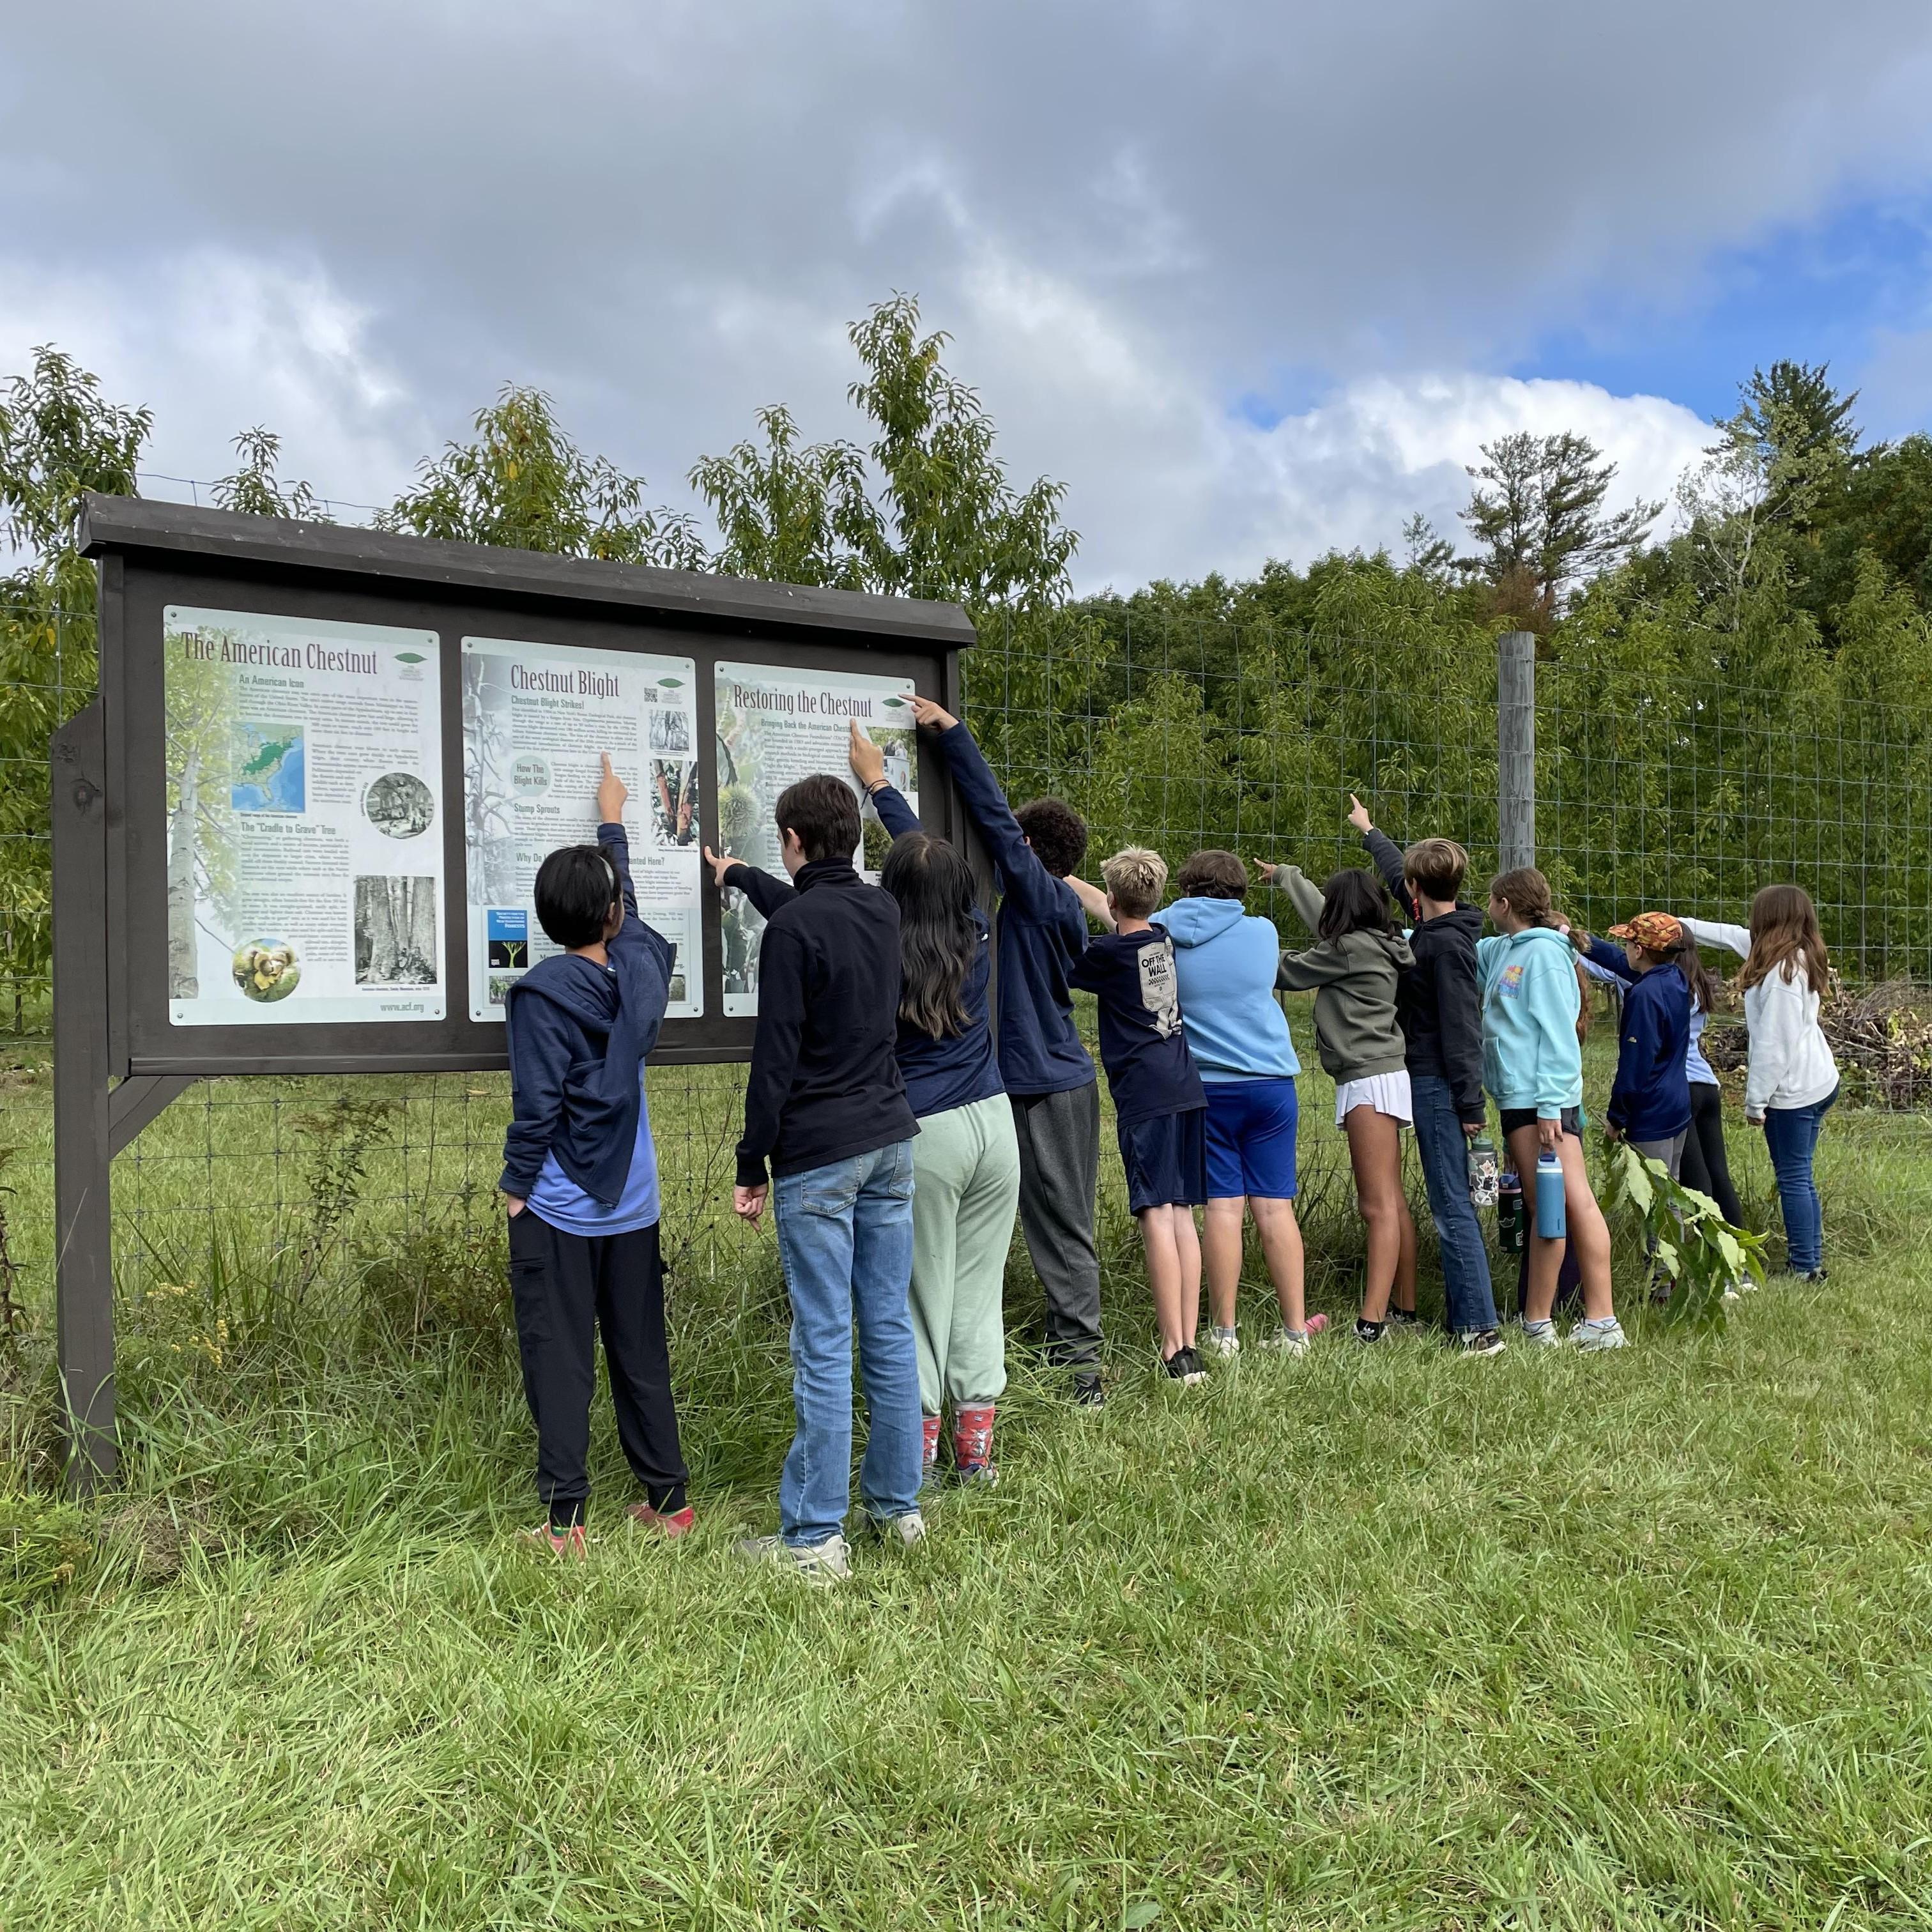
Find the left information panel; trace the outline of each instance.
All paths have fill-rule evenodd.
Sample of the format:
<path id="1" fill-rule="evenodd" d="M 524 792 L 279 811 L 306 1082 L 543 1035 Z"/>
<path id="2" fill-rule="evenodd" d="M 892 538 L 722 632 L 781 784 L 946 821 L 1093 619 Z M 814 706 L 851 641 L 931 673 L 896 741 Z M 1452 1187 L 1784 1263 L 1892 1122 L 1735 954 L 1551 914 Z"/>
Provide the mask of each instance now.
<path id="1" fill-rule="evenodd" d="M 502 1022 L 508 986 L 536 960 L 559 950 L 538 923 L 532 894 L 537 868 L 557 847 L 595 842 L 598 823 L 594 800 L 604 752 L 631 795 L 626 815 L 632 874 L 640 916 L 674 944 L 668 1018 L 698 1018 L 704 1011 L 701 949 L 700 844 L 693 659 L 496 638 L 462 638 L 470 1018 Z"/>
<path id="2" fill-rule="evenodd" d="M 168 607 L 164 612 L 169 1015 L 176 1026 L 430 1021 L 446 1016 L 440 646 L 434 632 L 197 608 Z"/>

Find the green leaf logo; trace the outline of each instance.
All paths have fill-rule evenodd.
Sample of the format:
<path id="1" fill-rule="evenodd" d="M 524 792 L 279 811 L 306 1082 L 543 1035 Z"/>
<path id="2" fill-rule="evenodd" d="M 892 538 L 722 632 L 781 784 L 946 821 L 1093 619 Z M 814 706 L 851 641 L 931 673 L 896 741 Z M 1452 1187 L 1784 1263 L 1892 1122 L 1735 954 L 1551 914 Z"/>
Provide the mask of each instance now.
<path id="1" fill-rule="evenodd" d="M 682 680 L 674 677 L 662 677 L 658 681 L 661 688 L 676 689 L 682 688 Z"/>
<path id="2" fill-rule="evenodd" d="M 404 652 L 397 653 L 397 661 L 401 663 L 412 664 L 418 664 L 424 661 L 422 654 L 412 652 Z"/>

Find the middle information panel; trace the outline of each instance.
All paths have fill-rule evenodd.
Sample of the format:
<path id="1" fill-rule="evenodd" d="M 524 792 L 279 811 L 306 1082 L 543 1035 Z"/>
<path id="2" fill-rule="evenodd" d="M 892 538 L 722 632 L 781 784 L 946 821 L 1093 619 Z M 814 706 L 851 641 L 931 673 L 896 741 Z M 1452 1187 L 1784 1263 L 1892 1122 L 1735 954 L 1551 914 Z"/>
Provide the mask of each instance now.
<path id="1" fill-rule="evenodd" d="M 532 896 L 536 873 L 545 856 L 561 845 L 595 842 L 598 820 L 594 799 L 604 752 L 631 794 L 626 819 L 640 914 L 676 946 L 667 1017 L 696 1018 L 704 1012 L 700 880 L 702 834 L 698 806 L 694 661 L 688 658 L 466 635 L 462 639 L 464 784 L 466 826 L 470 1012 L 472 1020 L 502 1021 L 507 987 L 536 960 L 557 950 L 537 923 Z"/>
<path id="2" fill-rule="evenodd" d="M 916 687 L 911 679 L 721 662 L 715 668 L 716 805 L 719 839 L 724 850 L 776 876 L 784 874 L 774 812 L 778 796 L 794 781 L 815 772 L 836 776 L 858 792 L 849 764 L 850 731 L 854 724 L 884 752 L 886 776 L 917 812 L 916 721 L 910 700 Z M 728 1017 L 756 1015 L 758 945 L 763 922 L 742 894 L 730 893 L 722 914 L 723 1011 Z M 874 884 L 890 842 L 869 803 L 862 800 L 862 872 Z"/>

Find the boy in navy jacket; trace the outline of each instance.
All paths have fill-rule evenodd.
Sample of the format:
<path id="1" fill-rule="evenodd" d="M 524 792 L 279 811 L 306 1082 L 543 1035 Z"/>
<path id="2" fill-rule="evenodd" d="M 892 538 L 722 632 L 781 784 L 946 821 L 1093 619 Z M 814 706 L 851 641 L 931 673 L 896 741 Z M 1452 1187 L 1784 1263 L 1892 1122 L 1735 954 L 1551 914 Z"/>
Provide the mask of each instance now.
<path id="1" fill-rule="evenodd" d="M 991 856 L 1002 895 L 995 923 L 998 1040 L 1000 1072 L 1012 1109 L 1021 1158 L 1020 1220 L 1028 1252 L 1045 1292 L 1044 1340 L 1049 1361 L 1072 1371 L 1075 1400 L 1089 1407 L 1100 1404 L 1100 1277 L 1094 1229 L 1100 1128 L 1097 1077 L 1073 1021 L 1069 977 L 1088 944 L 1087 916 L 1068 880 L 1085 856 L 1088 828 L 1079 815 L 1059 799 L 1040 798 L 1013 811 L 967 728 L 932 700 L 913 700 L 920 725 L 934 733 L 966 812 Z"/>
<path id="2" fill-rule="evenodd" d="M 1097 995 L 1101 1050 L 1116 1112 L 1118 1138 L 1128 1182 L 1130 1209 L 1141 1229 L 1164 1368 L 1169 1378 L 1189 1385 L 1202 1382 L 1205 1372 L 1196 1348 L 1202 1262 L 1193 1209 L 1207 1201 L 1206 1094 L 1182 1029 L 1173 944 L 1166 931 L 1151 920 L 1166 888 L 1167 866 L 1156 852 L 1130 846 L 1108 860 L 1103 869 L 1106 897 L 1082 887 L 1088 909 L 1112 929 L 1090 944 L 1072 973 L 1072 984 Z"/>
<path id="3" fill-rule="evenodd" d="M 535 880 L 535 907 L 543 930 L 563 951 L 538 962 L 509 988 L 505 1006 L 513 1105 L 500 1186 L 508 1203 L 509 1270 L 526 1395 L 538 1437 L 537 1484 L 548 1519 L 533 1534 L 559 1556 L 584 1556 L 590 1404 L 594 1386 L 594 1334 L 601 1329 L 621 1446 L 646 1495 L 628 1513 L 635 1521 L 675 1537 L 693 1526 L 670 1384 L 663 1305 L 658 1171 L 644 1088 L 644 1060 L 657 1038 L 667 1002 L 674 947 L 638 916 L 622 817 L 628 794 L 604 754 L 598 793 L 598 844 L 562 848 L 546 857 Z"/>

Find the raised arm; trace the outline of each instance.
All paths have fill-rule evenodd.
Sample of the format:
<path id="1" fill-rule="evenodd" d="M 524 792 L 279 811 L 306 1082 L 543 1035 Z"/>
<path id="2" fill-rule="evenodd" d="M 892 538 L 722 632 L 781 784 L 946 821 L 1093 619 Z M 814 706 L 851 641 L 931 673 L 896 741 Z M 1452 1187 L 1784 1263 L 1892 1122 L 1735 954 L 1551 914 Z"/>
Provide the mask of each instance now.
<path id="1" fill-rule="evenodd" d="M 889 836 L 895 839 L 906 832 L 922 830 L 919 820 L 902 796 L 886 777 L 884 753 L 854 721 L 849 724 L 848 760 L 851 769 Z"/>
<path id="2" fill-rule="evenodd" d="M 1073 892 L 1088 914 L 1108 932 L 1114 931 L 1116 923 L 1108 903 L 1108 895 L 1102 890 L 1070 874 L 1064 881 Z"/>
<path id="3" fill-rule="evenodd" d="M 1679 915 L 1681 922 L 1700 945 L 1727 949 L 1741 958 L 1748 958 L 1750 952 L 1750 933 L 1748 927 L 1702 920 Z"/>
<path id="4" fill-rule="evenodd" d="M 1062 906 L 1054 879 L 1029 846 L 1004 793 L 967 728 L 930 700 L 916 698 L 914 703 L 922 726 L 938 730 L 937 744 L 948 766 L 967 814 L 988 849 L 1004 892 L 1030 916 L 1051 918 Z"/>
<path id="5" fill-rule="evenodd" d="M 1279 989 L 1298 991 L 1311 990 L 1347 976 L 1354 968 L 1337 943 L 1324 940 L 1303 952 L 1285 951 L 1280 958 L 1276 985 Z"/>
<path id="6" fill-rule="evenodd" d="M 1263 865 L 1258 868 L 1264 880 L 1286 893 L 1296 912 L 1311 932 L 1317 931 L 1324 902 L 1321 892 L 1294 865 Z"/>
<path id="7" fill-rule="evenodd" d="M 1593 964 L 1626 984 L 1634 984 L 1642 976 L 1630 963 L 1622 949 L 1611 941 L 1586 934 L 1582 935 L 1584 943 L 1577 949 Z M 1572 943 L 1576 944 L 1576 935 L 1572 933 Z"/>

